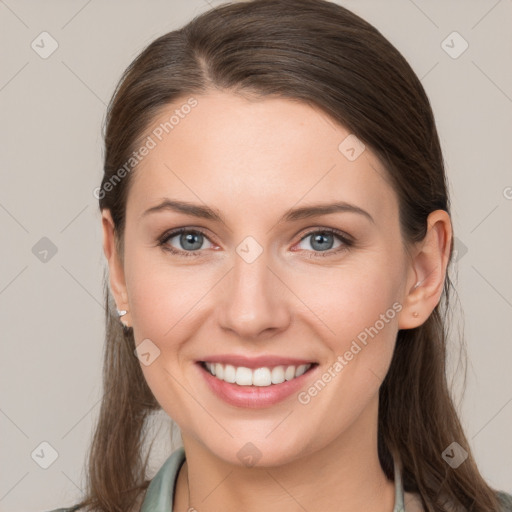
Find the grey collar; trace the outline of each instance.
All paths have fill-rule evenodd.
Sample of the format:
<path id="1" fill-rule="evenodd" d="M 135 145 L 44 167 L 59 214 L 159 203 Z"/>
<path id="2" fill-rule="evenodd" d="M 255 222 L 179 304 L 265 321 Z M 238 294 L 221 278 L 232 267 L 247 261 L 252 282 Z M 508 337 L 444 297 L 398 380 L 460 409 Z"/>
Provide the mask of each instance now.
<path id="1" fill-rule="evenodd" d="M 394 507 L 393 512 L 405 512 L 404 499 L 404 494 L 402 480 L 401 468 L 399 462 L 395 456 L 393 460 L 394 464 L 394 470 L 395 492 L 395 503 Z"/>

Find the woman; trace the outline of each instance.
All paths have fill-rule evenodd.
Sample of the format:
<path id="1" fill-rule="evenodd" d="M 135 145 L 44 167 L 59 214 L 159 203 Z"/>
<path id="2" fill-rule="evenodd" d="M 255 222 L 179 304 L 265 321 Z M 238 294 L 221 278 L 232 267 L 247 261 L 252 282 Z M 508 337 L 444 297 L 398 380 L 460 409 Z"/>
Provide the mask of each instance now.
<path id="1" fill-rule="evenodd" d="M 99 421 L 90 451 L 88 489 L 84 501 L 70 510 L 215 511 L 223 510 L 350 511 L 512 511 L 512 496 L 491 488 L 480 475 L 451 399 L 445 375 L 446 322 L 451 284 L 447 275 L 453 239 L 443 159 L 431 107 L 421 83 L 399 52 L 371 25 L 341 6 L 322 0 L 257 0 L 217 7 L 151 43 L 125 71 L 108 110 L 104 176 L 97 194 L 102 215 L 103 245 L 109 268 L 104 393 Z M 179 425 L 184 446 L 172 453 L 150 483 L 146 478 L 142 447 L 147 418 L 161 408 Z"/>

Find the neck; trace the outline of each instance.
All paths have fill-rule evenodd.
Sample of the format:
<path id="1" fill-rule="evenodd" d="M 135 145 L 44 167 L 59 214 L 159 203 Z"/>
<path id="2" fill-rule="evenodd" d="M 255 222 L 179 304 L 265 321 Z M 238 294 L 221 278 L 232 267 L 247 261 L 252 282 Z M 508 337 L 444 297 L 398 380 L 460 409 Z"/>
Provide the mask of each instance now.
<path id="1" fill-rule="evenodd" d="M 378 400 L 369 406 L 345 432 L 320 449 L 306 453 L 286 464 L 270 467 L 247 467 L 230 464 L 219 458 L 188 436 L 183 436 L 186 458 L 177 479 L 173 512 L 196 511 L 200 512 L 233 511 L 298 512 L 313 510 L 344 512 L 392 511 L 395 499 L 395 483 L 387 479 L 379 463 L 377 448 L 377 420 Z"/>

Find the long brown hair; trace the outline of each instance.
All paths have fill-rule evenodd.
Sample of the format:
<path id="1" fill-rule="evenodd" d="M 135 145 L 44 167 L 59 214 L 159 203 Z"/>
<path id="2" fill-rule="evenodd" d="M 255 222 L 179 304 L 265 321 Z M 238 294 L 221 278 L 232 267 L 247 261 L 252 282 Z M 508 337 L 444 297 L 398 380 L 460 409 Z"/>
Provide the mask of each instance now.
<path id="1" fill-rule="evenodd" d="M 100 209 L 109 209 L 115 224 L 116 244 L 122 258 L 126 202 L 136 166 L 119 179 L 119 171 L 147 135 L 146 131 L 157 114 L 171 103 L 215 88 L 227 91 L 298 100 L 318 107 L 357 136 L 380 158 L 398 195 L 402 236 L 407 243 L 424 239 L 428 214 L 438 208 L 450 212 L 443 158 L 431 106 L 421 83 L 402 55 L 377 29 L 345 8 L 325 0 L 258 0 L 221 5 L 195 18 L 184 27 L 161 36 L 144 49 L 124 72 L 109 104 L 106 121 L 104 174 L 98 196 Z M 388 478 L 394 478 L 392 453 L 399 453 L 405 491 L 419 493 L 425 511 L 467 510 L 489 512 L 500 509 L 496 491 L 486 484 L 478 470 L 454 406 L 446 376 L 448 312 L 451 283 L 447 275 L 441 300 L 427 321 L 418 328 L 399 331 L 390 369 L 379 390 L 378 451 L 381 465 Z M 79 506 L 98 511 L 128 511 L 141 500 L 149 483 L 146 472 L 149 453 L 142 460 L 144 429 L 151 413 L 161 408 L 146 383 L 134 350 L 133 330 L 121 327 L 105 276 L 106 338 L 103 379 L 104 391 L 98 422 L 90 447 L 86 496 Z M 442 453 L 454 440 L 468 452 L 468 458 L 455 471 L 442 459 Z"/>

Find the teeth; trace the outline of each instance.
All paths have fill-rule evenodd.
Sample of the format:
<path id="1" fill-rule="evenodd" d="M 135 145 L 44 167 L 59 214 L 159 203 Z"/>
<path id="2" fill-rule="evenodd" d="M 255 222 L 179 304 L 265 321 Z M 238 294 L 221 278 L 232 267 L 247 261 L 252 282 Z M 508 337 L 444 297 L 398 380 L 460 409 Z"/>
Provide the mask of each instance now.
<path id="1" fill-rule="evenodd" d="M 263 367 L 253 370 L 246 367 L 235 367 L 229 364 L 213 363 L 206 362 L 205 365 L 209 372 L 218 379 L 223 380 L 229 383 L 235 383 L 241 386 L 269 386 L 273 384 L 279 384 L 291 380 L 304 374 L 313 364 L 305 364 L 298 366 L 278 366 L 271 368 L 267 367 Z"/>
<path id="2" fill-rule="evenodd" d="M 236 369 L 234 366 L 230 365 L 225 365 L 224 369 L 224 373 L 223 380 L 224 380 L 229 383 L 235 383 L 236 379 Z"/>

